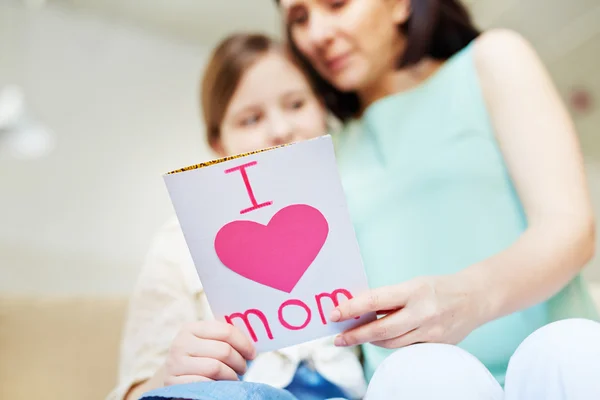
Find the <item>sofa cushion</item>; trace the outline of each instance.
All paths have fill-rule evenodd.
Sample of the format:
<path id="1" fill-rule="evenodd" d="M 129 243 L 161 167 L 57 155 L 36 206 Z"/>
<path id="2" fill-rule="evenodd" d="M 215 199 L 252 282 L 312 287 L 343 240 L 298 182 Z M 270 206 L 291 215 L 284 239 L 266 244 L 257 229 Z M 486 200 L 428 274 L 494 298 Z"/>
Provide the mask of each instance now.
<path id="1" fill-rule="evenodd" d="M 71 400 L 104 399 L 115 383 L 119 343 L 127 299 L 79 297 L 62 298 L 24 297 L 0 297 L 0 399 L 23 400 L 39 399 L 50 400 Z"/>

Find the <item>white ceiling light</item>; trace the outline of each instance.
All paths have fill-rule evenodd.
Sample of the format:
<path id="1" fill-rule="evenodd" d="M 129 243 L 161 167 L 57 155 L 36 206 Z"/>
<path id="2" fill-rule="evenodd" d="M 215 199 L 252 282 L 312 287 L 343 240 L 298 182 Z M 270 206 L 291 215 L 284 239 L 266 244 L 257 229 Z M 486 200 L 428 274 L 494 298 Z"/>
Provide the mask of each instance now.
<path id="1" fill-rule="evenodd" d="M 35 120 L 26 109 L 24 95 L 21 89 L 17 86 L 7 86 L 0 90 L 0 154 L 5 154 L 11 157 L 21 159 L 26 159 L 39 158 L 45 156 L 53 150 L 55 145 L 54 135 L 50 131 Z"/>

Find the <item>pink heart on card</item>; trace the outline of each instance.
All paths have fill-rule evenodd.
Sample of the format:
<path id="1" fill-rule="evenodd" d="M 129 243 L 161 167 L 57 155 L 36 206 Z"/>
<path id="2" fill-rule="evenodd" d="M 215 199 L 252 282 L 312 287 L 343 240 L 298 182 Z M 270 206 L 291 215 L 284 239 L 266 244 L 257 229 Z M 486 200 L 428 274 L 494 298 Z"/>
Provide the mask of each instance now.
<path id="1" fill-rule="evenodd" d="M 271 219 L 266 226 L 252 221 L 240 220 L 231 222 L 223 226 L 216 235 L 214 244 L 217 255 L 225 266 L 242 276 L 253 281 L 285 292 L 290 293 L 318 255 L 326 240 L 329 230 L 328 222 L 320 211 L 313 207 L 301 204 L 288 206 L 278 211 Z"/>

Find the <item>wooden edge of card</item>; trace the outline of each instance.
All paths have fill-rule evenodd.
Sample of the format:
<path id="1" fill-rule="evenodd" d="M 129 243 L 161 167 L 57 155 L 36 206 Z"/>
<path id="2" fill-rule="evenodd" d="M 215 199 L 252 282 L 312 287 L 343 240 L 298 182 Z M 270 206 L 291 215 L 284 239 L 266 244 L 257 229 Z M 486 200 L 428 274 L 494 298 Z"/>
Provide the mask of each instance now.
<path id="1" fill-rule="evenodd" d="M 264 152 L 283 147 L 289 146 L 295 143 L 285 144 L 271 147 L 249 152 L 240 154 L 216 159 L 193 165 L 172 171 L 167 173 L 166 175 L 170 175 L 192 170 L 198 169 L 213 165 L 235 159 L 244 157 L 255 154 Z"/>

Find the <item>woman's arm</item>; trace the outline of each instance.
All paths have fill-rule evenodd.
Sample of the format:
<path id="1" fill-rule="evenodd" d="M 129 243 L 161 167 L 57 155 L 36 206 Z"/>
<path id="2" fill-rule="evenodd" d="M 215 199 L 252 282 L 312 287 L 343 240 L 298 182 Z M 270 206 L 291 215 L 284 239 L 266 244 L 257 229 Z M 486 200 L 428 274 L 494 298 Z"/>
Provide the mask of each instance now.
<path id="1" fill-rule="evenodd" d="M 594 250 L 594 217 L 589 197 L 583 161 L 576 132 L 567 111 L 548 74 L 527 42 L 515 33 L 503 30 L 487 32 L 475 42 L 474 54 L 476 66 L 497 138 L 510 174 L 524 207 L 528 223 L 528 229 L 513 246 L 495 256 L 465 269 L 460 275 L 482 289 L 480 299 L 486 308 L 483 312 L 484 322 L 503 316 L 546 300 L 566 285 L 592 257 Z"/>

